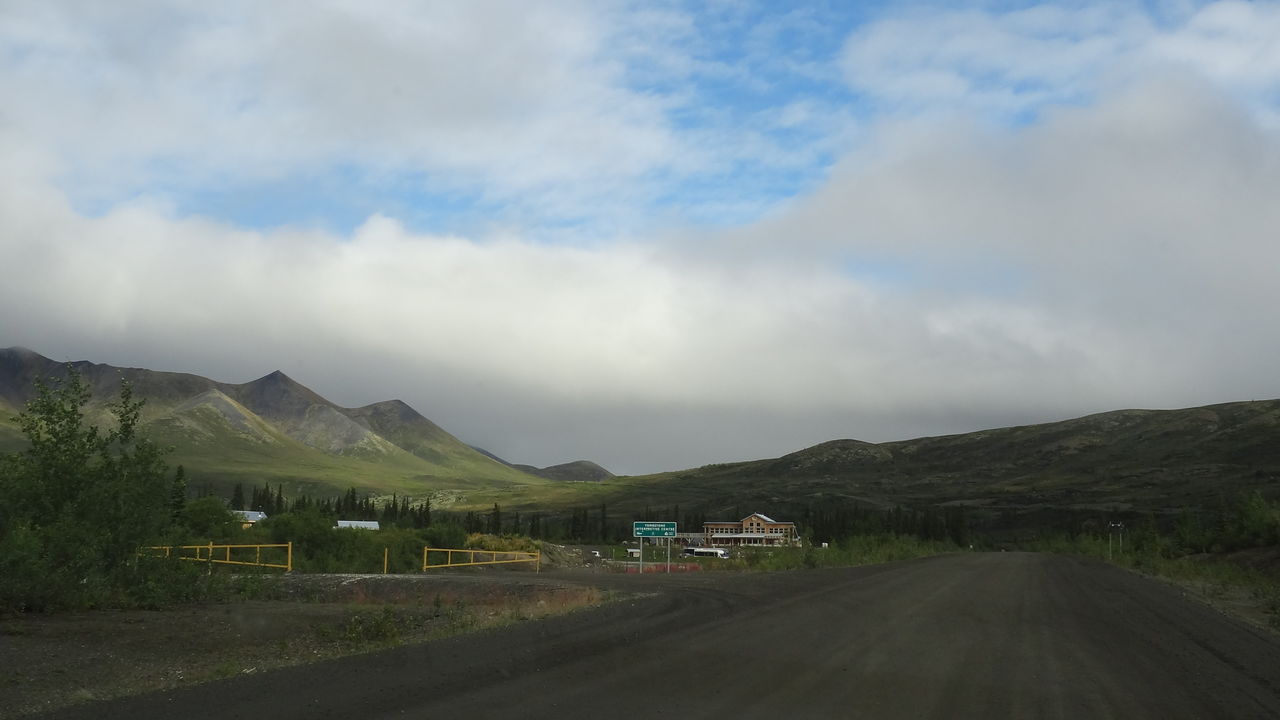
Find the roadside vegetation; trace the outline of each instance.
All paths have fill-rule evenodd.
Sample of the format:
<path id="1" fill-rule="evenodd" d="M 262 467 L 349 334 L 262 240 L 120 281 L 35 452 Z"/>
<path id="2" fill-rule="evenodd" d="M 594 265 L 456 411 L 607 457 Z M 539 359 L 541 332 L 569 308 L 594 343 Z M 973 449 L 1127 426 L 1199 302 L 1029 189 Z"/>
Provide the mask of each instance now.
<path id="1" fill-rule="evenodd" d="M 219 581 L 179 562 L 138 556 L 138 548 L 182 535 L 186 489 L 182 469 L 171 472 L 163 459 L 165 451 L 137 432 L 142 401 L 134 400 L 130 386 L 123 384 L 118 399 L 109 406 L 114 426 L 104 429 L 86 423 L 83 411 L 91 392 L 79 374 L 71 371 L 65 378 L 37 382 L 38 394 L 18 417 L 18 424 L 28 443 L 27 449 L 0 458 L 0 582 L 0 611 L 38 611 L 103 607 L 145 607 L 204 598 L 219 592 Z"/>
<path id="2" fill-rule="evenodd" d="M 1152 515 L 1134 520 L 1097 522 L 1078 534 L 1044 536 L 1029 544 L 1028 549 L 1090 556 L 1140 572 L 1174 581 L 1216 604 L 1246 605 L 1259 611 L 1269 627 L 1280 631 L 1280 502 L 1269 501 L 1260 493 L 1255 492 L 1233 504 L 1225 504 L 1216 512 L 1201 514 L 1183 511 L 1174 522 L 1161 525 Z"/>
<path id="3" fill-rule="evenodd" d="M 106 608 L 154 608 L 178 603 L 230 600 L 244 590 L 224 573 L 211 573 L 205 564 L 154 556 L 146 547 L 215 543 L 295 543 L 294 568 L 304 572 L 383 572 L 405 572 L 421 569 L 423 547 L 536 550 L 531 540 L 500 536 L 503 523 L 498 506 L 486 517 L 475 512 L 460 516 L 438 513 L 433 520 L 429 501 L 415 505 L 395 498 L 378 509 L 370 498 L 349 494 L 322 501 L 298 498 L 254 528 L 244 529 L 224 499 L 208 496 L 189 499 L 184 467 L 170 468 L 165 461 L 166 450 L 138 431 L 143 404 L 123 381 L 118 398 L 109 405 L 111 423 L 102 428 L 87 421 L 91 387 L 73 367 L 62 376 L 36 381 L 37 394 L 16 420 L 26 442 L 23 450 L 0 457 L 0 604 L 0 612 L 44 612 Z M 381 531 L 335 529 L 335 517 L 372 517 L 386 524 Z M 251 504 L 277 512 L 287 505 L 281 491 L 254 488 Z M 233 496 L 231 506 L 247 504 Z"/>

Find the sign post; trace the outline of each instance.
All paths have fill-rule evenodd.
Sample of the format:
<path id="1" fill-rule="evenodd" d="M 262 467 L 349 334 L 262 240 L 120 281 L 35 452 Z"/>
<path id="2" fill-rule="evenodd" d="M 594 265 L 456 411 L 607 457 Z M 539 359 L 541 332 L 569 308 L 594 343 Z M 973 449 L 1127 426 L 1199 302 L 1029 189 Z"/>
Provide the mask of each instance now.
<path id="1" fill-rule="evenodd" d="M 645 537 L 662 537 L 668 539 L 668 573 L 670 569 L 670 538 L 676 537 L 677 523 L 673 521 L 634 521 L 633 526 L 633 537 L 639 538 L 640 556 L 639 570 L 641 575 L 643 574 L 643 545 Z"/>

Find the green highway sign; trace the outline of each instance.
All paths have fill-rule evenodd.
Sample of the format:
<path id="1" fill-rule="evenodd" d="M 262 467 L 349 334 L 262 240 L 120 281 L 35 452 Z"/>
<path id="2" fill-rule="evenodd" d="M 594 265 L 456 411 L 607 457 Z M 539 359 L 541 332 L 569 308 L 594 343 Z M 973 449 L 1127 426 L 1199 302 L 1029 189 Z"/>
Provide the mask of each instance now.
<path id="1" fill-rule="evenodd" d="M 673 521 L 669 522 L 664 521 L 662 522 L 633 522 L 633 537 L 675 537 L 677 530 L 677 523 Z"/>

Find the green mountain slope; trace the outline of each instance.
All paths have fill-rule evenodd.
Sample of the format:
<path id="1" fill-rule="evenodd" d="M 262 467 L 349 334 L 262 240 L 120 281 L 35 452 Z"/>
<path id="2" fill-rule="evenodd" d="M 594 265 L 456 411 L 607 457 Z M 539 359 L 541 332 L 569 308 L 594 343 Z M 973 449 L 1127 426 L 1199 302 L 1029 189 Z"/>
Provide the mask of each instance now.
<path id="1" fill-rule="evenodd" d="M 1272 497 L 1280 496 L 1280 400 L 1233 403 L 1170 411 L 1133 410 L 1115 411 L 1062 422 L 876 444 L 850 440 L 834 440 L 774 459 L 708 466 L 685 471 L 613 480 L 605 498 L 618 508 L 700 506 L 716 511 L 737 508 L 775 508 L 779 512 L 795 512 L 807 505 L 857 502 L 865 506 L 924 505 L 963 505 L 986 517 L 1004 516 L 1014 525 L 1021 518 L 1071 517 L 1073 513 L 1122 512 L 1166 512 L 1211 507 L 1257 489 Z"/>
<path id="2" fill-rule="evenodd" d="M 359 408 L 340 408 L 279 371 L 241 385 L 218 383 L 198 376 L 75 362 L 95 388 L 93 412 L 102 415 L 124 376 L 147 401 L 146 416 L 153 437 L 176 448 L 170 462 L 184 464 L 194 486 L 223 491 L 234 482 L 284 484 L 286 493 L 330 494 L 352 486 L 376 493 L 432 496 L 438 504 L 548 509 L 607 505 L 618 512 L 676 506 L 719 514 L 756 510 L 790 515 L 809 506 L 857 502 L 867 506 L 960 505 L 985 518 L 1025 526 L 1045 526 L 1082 513 L 1169 512 L 1215 506 L 1256 490 L 1280 497 L 1280 400 L 1232 403 L 1180 410 L 1121 410 L 1061 422 L 875 444 L 837 439 L 777 458 L 718 465 L 641 477 L 612 477 L 601 467 L 583 461 L 541 469 L 515 466 L 463 443 L 401 401 L 380 402 Z M 62 372 L 64 366 L 25 349 L 0 350 L 0 451 L 21 446 L 11 416 L 31 397 L 33 379 Z"/>
<path id="3" fill-rule="evenodd" d="M 145 399 L 146 431 L 158 442 L 174 447 L 169 463 L 183 465 L 193 486 L 224 493 L 234 483 L 283 485 L 287 494 L 336 494 L 352 486 L 369 492 L 434 498 L 439 505 L 465 501 L 475 491 L 500 492 L 506 487 L 545 485 L 548 481 L 486 458 L 398 400 L 352 409 L 339 407 L 279 371 L 245 384 L 220 383 L 198 376 L 80 362 L 71 364 L 86 378 L 94 393 L 87 412 L 95 423 L 107 420 L 106 404 L 116 397 L 121 379 L 131 382 L 136 396 Z M 19 347 L 0 350 L 0 434 L 0 451 L 22 446 L 11 416 L 34 395 L 34 379 L 63 375 L 66 366 Z"/>

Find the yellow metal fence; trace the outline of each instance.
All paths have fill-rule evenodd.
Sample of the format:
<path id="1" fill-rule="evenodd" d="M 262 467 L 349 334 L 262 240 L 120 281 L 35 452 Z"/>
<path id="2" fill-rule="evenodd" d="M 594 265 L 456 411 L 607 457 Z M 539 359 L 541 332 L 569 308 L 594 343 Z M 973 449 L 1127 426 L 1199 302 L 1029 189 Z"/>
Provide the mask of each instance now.
<path id="1" fill-rule="evenodd" d="M 540 573 L 540 552 L 504 551 L 473 550 L 465 549 L 448 549 L 424 547 L 422 570 L 441 568 L 524 563 L 531 563 L 535 565 L 535 571 Z M 432 554 L 438 560 L 442 552 L 444 556 L 444 563 L 431 564 Z"/>
<path id="2" fill-rule="evenodd" d="M 179 559 L 206 563 L 274 568 L 292 571 L 292 542 L 280 544 L 216 544 L 169 546 L 152 546 L 145 549 L 166 557 L 175 557 Z M 263 550 L 267 550 L 268 561 L 263 560 Z M 281 555 L 280 550 L 283 550 L 283 562 L 279 562 Z"/>

